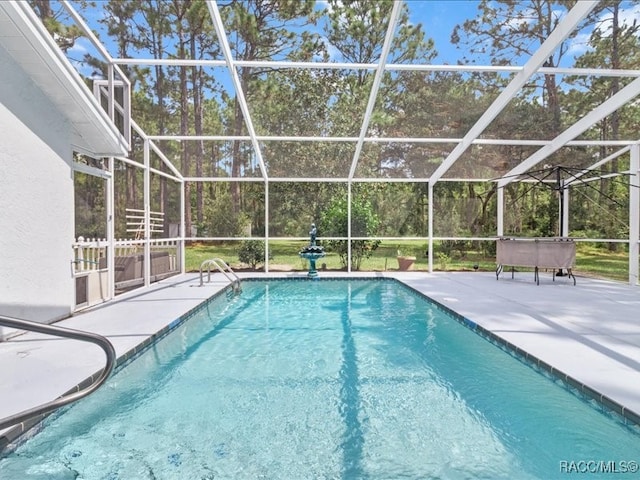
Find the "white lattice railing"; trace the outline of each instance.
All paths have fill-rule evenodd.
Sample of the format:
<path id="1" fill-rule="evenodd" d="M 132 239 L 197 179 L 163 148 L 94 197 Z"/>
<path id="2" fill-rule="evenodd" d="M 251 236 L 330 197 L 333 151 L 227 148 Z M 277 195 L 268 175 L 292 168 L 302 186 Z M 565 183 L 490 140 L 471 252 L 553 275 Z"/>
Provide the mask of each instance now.
<path id="1" fill-rule="evenodd" d="M 106 268 L 106 255 L 108 244 L 107 239 L 93 238 L 85 238 L 80 236 L 72 246 L 74 253 L 74 258 L 75 272 L 82 272 L 102 269 Z M 118 239 L 115 241 L 114 252 L 115 257 L 120 257 L 143 253 L 144 241 L 131 239 Z M 161 251 L 166 251 L 169 253 L 171 270 L 177 270 L 178 266 L 177 262 L 178 248 L 178 244 L 176 240 L 170 239 L 165 240 L 152 240 L 151 247 L 152 252 Z"/>

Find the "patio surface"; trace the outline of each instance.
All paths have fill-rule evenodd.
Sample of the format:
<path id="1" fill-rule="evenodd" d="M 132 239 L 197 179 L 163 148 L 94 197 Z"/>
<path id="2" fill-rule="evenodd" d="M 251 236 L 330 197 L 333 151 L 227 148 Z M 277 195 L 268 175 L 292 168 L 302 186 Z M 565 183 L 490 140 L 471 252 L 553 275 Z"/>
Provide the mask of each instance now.
<path id="1" fill-rule="evenodd" d="M 355 273 L 350 276 L 396 278 L 562 372 L 635 413 L 640 415 L 640 288 L 602 280 L 578 277 L 576 287 L 568 277 L 553 278 L 551 273 L 540 272 L 540 285 L 534 284 L 532 272 L 516 273 L 513 280 L 510 273 L 503 273 L 498 281 L 492 272 L 387 272 L 383 273 Z M 0 344 L 0 418 L 51 401 L 104 367 L 104 353 L 95 345 L 28 332 Z M 55 325 L 94 332 L 109 337 L 119 357 L 227 285 L 228 281 L 218 272 L 210 282 L 199 288 L 199 274 L 189 274 L 167 279 L 147 289 L 120 296 L 116 301 L 77 314 Z M 303 277 L 303 272 L 257 274 L 261 277 Z M 320 273 L 321 277 L 344 277 L 348 274 Z"/>

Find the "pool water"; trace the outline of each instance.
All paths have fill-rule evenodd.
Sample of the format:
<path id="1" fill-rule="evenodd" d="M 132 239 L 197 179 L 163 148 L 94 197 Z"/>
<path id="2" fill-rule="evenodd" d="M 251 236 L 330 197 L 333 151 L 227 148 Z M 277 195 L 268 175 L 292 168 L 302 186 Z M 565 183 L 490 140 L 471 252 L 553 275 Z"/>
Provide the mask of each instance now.
<path id="1" fill-rule="evenodd" d="M 633 462 L 640 461 L 640 435 L 460 324 L 455 318 L 398 282 L 389 280 L 324 280 L 317 281 L 297 280 L 246 281 L 239 297 L 218 296 L 171 333 L 117 373 L 98 392 L 49 419 L 41 432 L 0 461 L 0 479 L 192 479 L 538 479 L 569 478 L 572 469 L 626 469 L 618 478 L 632 478 Z M 588 472 L 588 478 L 611 478 L 611 474 Z"/>

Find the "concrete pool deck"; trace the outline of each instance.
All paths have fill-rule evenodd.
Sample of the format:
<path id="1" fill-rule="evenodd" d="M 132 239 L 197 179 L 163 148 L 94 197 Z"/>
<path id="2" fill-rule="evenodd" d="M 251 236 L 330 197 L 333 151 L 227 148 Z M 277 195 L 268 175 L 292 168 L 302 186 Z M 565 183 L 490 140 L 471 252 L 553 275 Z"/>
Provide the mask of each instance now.
<path id="1" fill-rule="evenodd" d="M 578 277 L 576 286 L 568 277 L 553 278 L 551 273 L 540 273 L 540 285 L 534 284 L 532 272 L 516 273 L 514 279 L 507 271 L 497 280 L 493 272 L 398 272 L 372 273 L 364 272 L 349 275 L 357 278 L 370 277 L 396 278 L 557 370 L 636 414 L 640 414 L 640 288 L 603 280 Z M 101 349 L 92 344 L 27 332 L 0 344 L 0 419 L 51 400 L 68 391 L 105 366 L 105 356 Z M 212 276 L 212 281 L 200 287 L 198 274 L 187 274 L 165 280 L 145 289 L 120 296 L 116 301 L 81 312 L 55 325 L 94 332 L 106 336 L 113 344 L 119 358 L 227 285 L 227 279 L 218 273 Z M 301 272 L 240 275 L 245 277 L 274 278 L 305 277 Z M 325 278 L 348 277 L 349 273 L 320 273 Z M 8 429 L 0 432 L 0 438 L 7 433 Z"/>

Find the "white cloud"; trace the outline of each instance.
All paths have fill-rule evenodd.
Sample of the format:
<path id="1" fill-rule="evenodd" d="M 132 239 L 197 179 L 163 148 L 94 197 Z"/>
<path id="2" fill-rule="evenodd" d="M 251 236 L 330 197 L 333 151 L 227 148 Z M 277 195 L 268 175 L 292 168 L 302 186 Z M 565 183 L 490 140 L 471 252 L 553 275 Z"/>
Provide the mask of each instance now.
<path id="1" fill-rule="evenodd" d="M 620 10 L 618 15 L 620 26 L 630 26 L 635 22 L 640 22 L 640 4 L 630 5 L 630 8 L 624 8 Z M 598 27 L 604 36 L 609 36 L 611 32 L 613 20 L 613 12 L 607 11 L 599 18 Z"/>
<path id="2" fill-rule="evenodd" d="M 324 10 L 329 14 L 333 12 L 334 10 L 333 5 L 332 5 L 326 0 L 322 0 L 317 2 L 316 3 L 317 7 L 319 7 Z M 338 1 L 337 4 L 339 8 L 344 6 L 343 1 Z"/>
<path id="3" fill-rule="evenodd" d="M 327 0 L 319 0 L 321 1 L 317 1 L 316 4 L 319 10 L 320 9 L 326 10 L 329 12 L 330 12 L 332 7 L 331 6 Z"/>
<path id="4" fill-rule="evenodd" d="M 74 43 L 74 45 L 67 50 L 67 53 L 72 56 L 82 56 L 90 51 L 88 47 L 90 41 L 85 38 L 80 37 Z"/>
<path id="5" fill-rule="evenodd" d="M 331 61 L 335 61 L 340 59 L 341 55 L 339 51 L 335 46 L 331 44 L 327 37 L 323 36 L 322 37 L 322 41 L 324 44 L 326 49 L 329 56 L 329 60 Z"/>
<path id="6" fill-rule="evenodd" d="M 570 42 L 568 53 L 576 57 L 588 51 L 593 50 L 593 47 L 590 42 L 590 38 L 592 30 L 580 33 L 574 38 Z M 625 26 L 629 26 L 640 21 L 640 4 L 636 4 L 624 9 L 619 10 L 619 23 L 621 27 Z M 611 11 L 606 11 L 597 19 L 596 26 L 604 37 L 610 36 L 612 32 L 613 15 Z"/>
<path id="7" fill-rule="evenodd" d="M 588 51 L 592 49 L 592 48 L 589 42 L 590 40 L 590 33 L 580 33 L 573 38 L 569 41 L 569 45 L 567 53 L 570 55 L 579 56 Z"/>
<path id="8" fill-rule="evenodd" d="M 503 29 L 510 30 L 517 30 L 524 24 L 536 24 L 539 22 L 538 13 L 531 8 L 523 8 L 516 11 L 516 16 L 508 19 L 503 25 Z M 564 10 L 560 10 L 556 9 L 551 12 L 552 17 L 554 22 L 558 22 L 568 13 Z"/>

